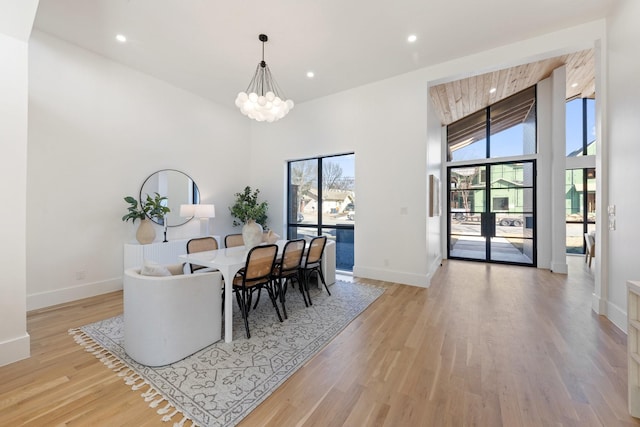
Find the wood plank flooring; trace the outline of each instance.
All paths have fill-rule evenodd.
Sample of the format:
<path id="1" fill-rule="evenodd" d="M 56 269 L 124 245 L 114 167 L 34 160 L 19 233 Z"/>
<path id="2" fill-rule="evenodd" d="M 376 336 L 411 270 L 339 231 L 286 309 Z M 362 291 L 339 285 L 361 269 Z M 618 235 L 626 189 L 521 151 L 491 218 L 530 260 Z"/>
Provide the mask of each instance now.
<path id="1" fill-rule="evenodd" d="M 447 260 L 427 289 L 361 279 L 354 280 L 387 287 L 385 294 L 239 424 L 243 427 L 263 426 L 637 426 L 640 422 L 627 414 L 627 389 L 626 336 L 607 320 L 594 314 L 590 308 L 593 279 L 582 258 L 571 258 L 569 276 L 551 274 L 543 270 Z M 73 341 L 66 330 L 121 313 L 122 293 L 118 292 L 28 313 L 28 328 L 32 338 L 32 358 L 0 368 L 0 426 L 167 426 L 151 408 L 117 376 Z"/>

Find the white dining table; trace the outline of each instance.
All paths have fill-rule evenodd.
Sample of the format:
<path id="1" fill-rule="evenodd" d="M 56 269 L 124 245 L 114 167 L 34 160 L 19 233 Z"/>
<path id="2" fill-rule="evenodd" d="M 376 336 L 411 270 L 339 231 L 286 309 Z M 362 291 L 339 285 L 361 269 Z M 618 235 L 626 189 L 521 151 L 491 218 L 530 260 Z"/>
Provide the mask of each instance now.
<path id="1" fill-rule="evenodd" d="M 244 246 L 237 246 L 239 247 L 223 248 L 216 250 L 206 251 L 189 254 L 179 255 L 179 261 L 217 269 L 221 272 L 224 280 L 225 293 L 224 308 L 224 314 L 225 332 L 224 336 L 225 342 L 231 342 L 232 338 L 233 330 L 232 326 L 233 322 L 232 310 L 233 306 L 233 279 L 238 271 L 245 266 L 249 249 Z M 278 257 L 282 254 L 286 240 L 280 240 L 275 243 L 278 247 Z"/>

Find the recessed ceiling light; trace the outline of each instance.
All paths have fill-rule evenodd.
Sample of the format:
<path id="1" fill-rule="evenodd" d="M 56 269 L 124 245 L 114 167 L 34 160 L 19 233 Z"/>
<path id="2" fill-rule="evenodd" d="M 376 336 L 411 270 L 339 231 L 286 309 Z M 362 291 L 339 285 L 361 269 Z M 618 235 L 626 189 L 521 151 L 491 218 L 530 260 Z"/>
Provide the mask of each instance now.
<path id="1" fill-rule="evenodd" d="M 574 83 L 570 86 L 573 88 L 577 87 L 578 85 L 578 83 Z"/>
<path id="2" fill-rule="evenodd" d="M 498 90 L 494 87 L 490 89 L 489 93 L 493 94 L 494 93 Z"/>
<path id="3" fill-rule="evenodd" d="M 307 77 L 309 78 L 313 78 L 315 74 L 314 73 L 313 71 L 308 71 L 306 74 Z"/>
<path id="4" fill-rule="evenodd" d="M 122 43 L 125 43 L 127 40 L 125 36 L 121 34 L 117 34 L 119 35 L 116 35 L 116 40 Z"/>
<path id="5" fill-rule="evenodd" d="M 415 35 L 409 35 L 407 39 L 408 42 L 412 43 L 416 41 L 417 40 L 417 36 Z"/>

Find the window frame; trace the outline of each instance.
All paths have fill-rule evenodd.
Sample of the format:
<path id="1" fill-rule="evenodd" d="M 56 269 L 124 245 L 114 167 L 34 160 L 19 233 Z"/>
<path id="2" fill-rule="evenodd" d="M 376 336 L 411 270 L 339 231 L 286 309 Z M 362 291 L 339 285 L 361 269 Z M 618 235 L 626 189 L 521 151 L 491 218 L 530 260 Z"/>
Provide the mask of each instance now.
<path id="1" fill-rule="evenodd" d="M 476 162 L 485 160 L 498 161 L 503 158 L 532 156 L 538 153 L 537 135 L 538 131 L 537 121 L 538 117 L 537 110 L 537 86 L 533 85 L 499 101 L 447 125 L 447 138 L 446 142 L 447 150 L 447 163 L 470 162 Z M 491 152 L 492 148 L 496 151 L 498 147 L 493 147 L 491 141 L 492 135 L 496 135 L 515 126 L 515 125 L 507 126 L 496 132 L 492 132 L 492 113 L 497 114 L 509 124 L 508 117 L 514 115 L 513 111 L 519 111 L 529 111 L 523 115 L 524 120 L 518 124 L 523 125 L 527 123 L 526 118 L 531 116 L 531 112 L 535 116 L 533 119 L 534 129 L 533 140 L 533 150 L 530 154 L 525 152 L 525 140 L 523 134 L 523 149 L 521 154 L 510 154 L 498 156 L 492 156 Z M 483 139 L 478 139 L 468 144 L 471 145 L 484 140 L 485 148 L 484 157 L 464 159 L 454 159 L 454 154 L 455 150 L 451 152 L 451 145 L 464 144 L 466 140 L 458 141 L 459 137 L 452 142 L 450 138 L 453 130 L 460 134 L 467 136 L 472 134 L 468 133 L 474 129 L 482 126 L 484 127 L 484 135 Z M 500 111 L 506 106 L 520 99 L 527 99 L 527 92 L 532 92 L 530 97 L 531 101 L 528 110 L 520 108 L 522 106 L 516 102 L 513 106 L 513 110 L 507 109 Z M 461 130 L 456 129 L 456 125 L 466 121 L 472 125 L 465 135 L 464 128 Z M 493 117 L 493 128 L 500 121 Z M 477 119 L 476 117 L 484 116 L 484 122 Z M 475 135 L 479 132 L 475 130 Z"/>
<path id="2" fill-rule="evenodd" d="M 311 230 L 318 236 L 325 234 L 327 230 L 336 230 L 336 236 L 339 230 L 350 230 L 355 234 L 355 222 L 352 224 L 323 224 L 322 217 L 323 208 L 322 204 L 324 188 L 323 187 L 323 161 L 333 158 L 345 156 L 355 156 L 354 152 L 348 152 L 337 154 L 313 157 L 291 160 L 287 161 L 286 208 L 286 235 L 289 240 L 295 237 L 292 233 L 299 228 Z M 291 192 L 292 165 L 296 163 L 311 160 L 317 161 L 317 189 L 318 193 L 316 222 L 312 224 L 302 224 L 297 222 L 297 211 L 292 213 L 292 190 Z M 355 157 L 354 158 L 354 171 L 355 169 Z"/>

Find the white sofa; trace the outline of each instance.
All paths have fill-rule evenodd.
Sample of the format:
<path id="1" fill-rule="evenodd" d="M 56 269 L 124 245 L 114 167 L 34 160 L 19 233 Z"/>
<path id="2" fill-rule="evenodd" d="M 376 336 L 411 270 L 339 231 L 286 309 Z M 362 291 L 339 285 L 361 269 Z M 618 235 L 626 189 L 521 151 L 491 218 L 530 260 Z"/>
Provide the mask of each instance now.
<path id="1" fill-rule="evenodd" d="M 221 305 L 222 277 L 219 271 L 194 274 L 180 274 L 160 277 L 141 275 L 139 269 L 127 269 L 124 273 L 123 283 L 124 291 L 124 347 L 127 354 L 138 363 L 149 366 L 162 366 L 178 361 L 219 340 L 221 336 L 222 309 Z"/>

